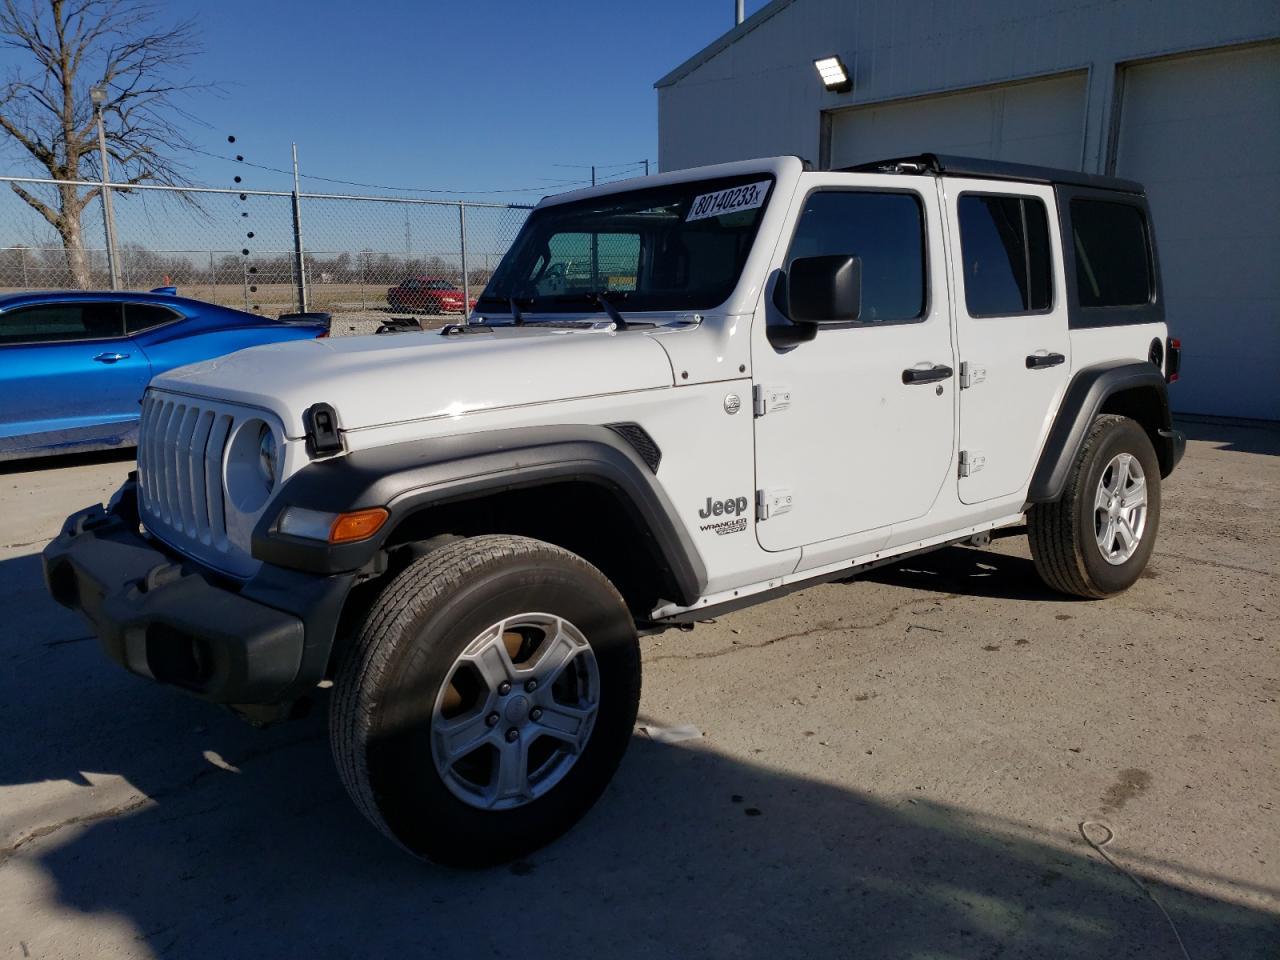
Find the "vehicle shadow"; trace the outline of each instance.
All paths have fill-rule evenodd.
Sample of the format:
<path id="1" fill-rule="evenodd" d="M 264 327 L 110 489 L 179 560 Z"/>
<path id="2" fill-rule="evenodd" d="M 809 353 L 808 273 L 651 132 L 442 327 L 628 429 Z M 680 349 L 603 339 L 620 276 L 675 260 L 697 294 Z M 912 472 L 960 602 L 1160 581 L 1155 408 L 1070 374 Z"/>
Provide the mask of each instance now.
<path id="1" fill-rule="evenodd" d="M 1006 599 L 1064 602 L 1072 602 L 1072 598 L 1049 589 L 1039 577 L 1031 559 L 971 547 L 953 546 L 913 557 L 882 567 L 859 578 L 891 586 L 943 593 Z"/>
<path id="2" fill-rule="evenodd" d="M 1 653 L 11 667 L 0 673 L 0 788 L 83 790 L 109 776 L 122 778 L 145 796 L 89 816 L 49 810 L 43 836 L 0 852 L 0 901 L 26 904 L 5 932 L 37 956 L 65 953 L 84 931 L 66 931 L 66 910 L 131 924 L 141 955 L 193 958 L 240 956 L 384 957 L 405 955 L 628 958 L 792 956 L 1074 958 L 1176 956 L 1176 943 L 1158 911 L 1128 879 L 1100 860 L 1070 832 L 1051 838 L 993 817 L 930 801 L 925 793 L 885 797 L 791 774 L 719 752 L 713 745 L 663 746 L 637 737 L 616 779 L 584 822 L 547 849 L 507 867 L 470 873 L 415 862 L 364 822 L 345 796 L 328 757 L 322 712 L 263 732 L 181 694 L 134 679 L 108 664 L 72 618 L 43 607 L 41 635 L 16 607 L 34 607 L 35 557 L 0 562 L 0 613 L 12 625 Z M 1263 957 L 1280 939 L 1276 915 L 1148 880 L 1196 959 Z"/>
<path id="3" fill-rule="evenodd" d="M 98 464 L 133 461 L 137 456 L 137 448 L 131 444 L 104 450 L 0 461 L 0 475 L 35 472 L 56 469 L 61 469 Z"/>
<path id="4" fill-rule="evenodd" d="M 1185 433 L 1189 441 L 1209 442 L 1223 450 L 1276 456 L 1280 456 L 1280 424 L 1274 421 L 1248 420 L 1203 416 L 1175 416 L 1174 426 Z"/>

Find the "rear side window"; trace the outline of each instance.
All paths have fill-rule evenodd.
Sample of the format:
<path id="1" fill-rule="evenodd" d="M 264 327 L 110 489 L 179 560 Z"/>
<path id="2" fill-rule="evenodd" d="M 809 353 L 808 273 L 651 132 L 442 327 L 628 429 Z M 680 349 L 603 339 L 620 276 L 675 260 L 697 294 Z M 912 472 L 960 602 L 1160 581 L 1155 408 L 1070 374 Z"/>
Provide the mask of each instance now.
<path id="1" fill-rule="evenodd" d="M 125 309 L 125 315 L 126 329 L 128 333 L 135 333 L 170 322 L 179 317 L 175 312 L 165 307 L 148 304 L 126 304 Z"/>
<path id="2" fill-rule="evenodd" d="M 1001 195 L 964 194 L 959 199 L 958 208 L 966 304 L 970 316 L 1003 316 L 1040 312 L 1048 309 L 1052 301 L 1052 275 L 1047 216 L 1044 204 L 1038 198 Z"/>
<path id="3" fill-rule="evenodd" d="M 41 343 L 118 337 L 123 335 L 122 311 L 120 303 L 58 303 L 17 308 L 0 316 L 0 343 Z"/>
<path id="4" fill-rule="evenodd" d="M 1076 266 L 1078 299 L 1081 307 L 1106 307 L 1144 305 L 1152 299 L 1152 277 L 1148 226 L 1143 212 L 1138 207 L 1128 204 L 1088 199 L 1073 199 L 1070 204 Z"/>
<path id="5" fill-rule="evenodd" d="M 875 323 L 923 320 L 926 300 L 923 212 L 914 194 L 864 191 L 818 191 L 808 197 L 787 257 L 787 269 L 793 259 L 829 255 L 851 255 L 861 258 L 862 305 L 860 320 Z"/>

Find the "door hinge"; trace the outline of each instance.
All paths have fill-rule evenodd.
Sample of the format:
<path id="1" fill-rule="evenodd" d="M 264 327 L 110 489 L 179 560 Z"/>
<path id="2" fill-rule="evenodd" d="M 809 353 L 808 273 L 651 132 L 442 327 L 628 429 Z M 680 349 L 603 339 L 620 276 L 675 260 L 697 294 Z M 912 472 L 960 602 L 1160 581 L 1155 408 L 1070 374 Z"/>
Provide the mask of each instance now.
<path id="1" fill-rule="evenodd" d="M 789 488 L 775 488 L 767 490 L 761 489 L 756 491 L 757 521 L 763 521 L 790 511 L 793 504 L 793 495 Z"/>
<path id="2" fill-rule="evenodd" d="M 966 361 L 961 361 L 959 379 L 961 389 L 967 389 L 977 384 L 985 381 L 987 372 L 984 367 L 977 367 Z"/>
<path id="3" fill-rule="evenodd" d="M 791 402 L 791 389 L 787 387 L 767 387 L 757 384 L 752 389 L 754 417 L 762 417 L 768 413 L 777 412 L 787 409 Z"/>
<path id="4" fill-rule="evenodd" d="M 982 470 L 986 460 L 985 453 L 977 450 L 961 450 L 959 458 L 959 477 L 968 477 Z"/>

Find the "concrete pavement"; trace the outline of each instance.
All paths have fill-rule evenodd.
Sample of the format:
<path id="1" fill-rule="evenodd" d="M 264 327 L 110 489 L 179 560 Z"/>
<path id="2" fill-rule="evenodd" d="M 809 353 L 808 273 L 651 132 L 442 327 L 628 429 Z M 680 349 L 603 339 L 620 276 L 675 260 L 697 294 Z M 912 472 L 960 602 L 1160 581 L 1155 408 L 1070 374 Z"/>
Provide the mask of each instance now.
<path id="1" fill-rule="evenodd" d="M 1166 485 L 1160 540 L 1148 574 L 1127 595 L 1100 603 L 1065 600 L 1039 586 L 1021 536 L 915 558 L 854 583 L 826 585 L 681 632 L 646 638 L 643 724 L 695 724 L 705 737 L 671 746 L 637 738 L 615 782 L 582 825 L 528 860 L 489 872 L 455 872 L 412 861 L 365 824 L 348 802 L 329 763 L 321 706 L 314 716 L 259 732 L 217 709 L 127 675 L 104 659 L 82 623 L 44 595 L 37 552 L 71 510 L 106 497 L 132 464 L 105 457 L 5 468 L 0 486 L 0 957 L 589 957 L 1179 958 L 1175 935 L 1145 892 L 1080 838 L 1081 821 L 1105 821 L 1116 837 L 1105 849 L 1161 902 L 1194 960 L 1280 955 L 1280 633 L 1274 624 L 1280 611 L 1280 431 L 1275 426 L 1187 423 L 1192 440 L 1184 464 Z"/>

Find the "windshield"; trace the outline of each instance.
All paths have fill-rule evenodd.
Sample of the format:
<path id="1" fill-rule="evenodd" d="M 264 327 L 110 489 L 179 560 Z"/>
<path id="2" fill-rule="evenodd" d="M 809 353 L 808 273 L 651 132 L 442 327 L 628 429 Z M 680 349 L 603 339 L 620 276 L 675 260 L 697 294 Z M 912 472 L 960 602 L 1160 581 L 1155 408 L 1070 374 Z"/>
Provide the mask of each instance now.
<path id="1" fill-rule="evenodd" d="M 524 310 L 597 312 L 601 294 L 627 311 L 708 310 L 724 302 L 736 285 L 757 230 L 773 181 L 767 174 L 693 182 L 619 193 L 534 210 L 487 286 L 476 308 L 507 311 L 512 299 Z"/>

